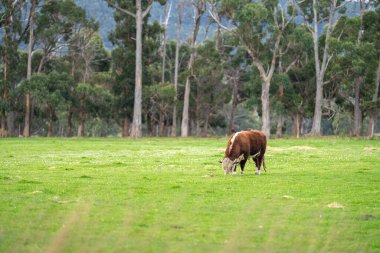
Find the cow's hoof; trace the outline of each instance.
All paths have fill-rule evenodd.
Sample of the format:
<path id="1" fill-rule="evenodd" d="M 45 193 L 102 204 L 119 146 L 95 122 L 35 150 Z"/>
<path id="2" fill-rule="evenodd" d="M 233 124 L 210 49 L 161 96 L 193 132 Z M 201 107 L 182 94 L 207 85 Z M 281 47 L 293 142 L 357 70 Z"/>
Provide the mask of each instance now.
<path id="1" fill-rule="evenodd" d="M 257 171 L 256 170 L 255 175 L 260 175 L 260 173 L 261 172 Z"/>
<path id="2" fill-rule="evenodd" d="M 235 171 L 231 173 L 234 175 L 236 175 L 236 171 Z"/>

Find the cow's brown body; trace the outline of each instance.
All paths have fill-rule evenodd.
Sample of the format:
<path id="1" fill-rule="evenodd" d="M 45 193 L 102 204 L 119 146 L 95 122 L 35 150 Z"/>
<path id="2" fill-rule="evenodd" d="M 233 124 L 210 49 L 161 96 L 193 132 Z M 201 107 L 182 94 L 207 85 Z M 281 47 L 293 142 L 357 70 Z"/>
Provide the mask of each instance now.
<path id="1" fill-rule="evenodd" d="M 236 171 L 236 165 L 240 162 L 241 171 L 243 174 L 245 164 L 251 156 L 257 167 L 256 174 L 260 174 L 260 169 L 262 164 L 264 163 L 264 170 L 265 168 L 264 156 L 266 151 L 266 145 L 267 143 L 266 136 L 263 132 L 255 130 L 249 130 L 247 131 L 241 131 L 236 133 L 231 136 L 228 142 L 226 147 L 225 156 L 223 160 L 223 168 L 226 174 L 230 174 L 232 171 Z"/>

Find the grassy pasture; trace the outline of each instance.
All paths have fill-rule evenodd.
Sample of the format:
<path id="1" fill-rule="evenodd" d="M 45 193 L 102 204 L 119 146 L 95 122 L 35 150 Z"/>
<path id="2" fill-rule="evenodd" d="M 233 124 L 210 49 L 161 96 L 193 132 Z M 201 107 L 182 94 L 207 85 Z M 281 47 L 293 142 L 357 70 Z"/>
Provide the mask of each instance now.
<path id="1" fill-rule="evenodd" d="M 292 139 L 270 140 L 266 160 L 268 172 L 255 177 L 253 161 L 246 164 L 246 175 L 224 176 L 218 161 L 222 158 L 227 138 L 194 139 L 146 138 L 139 140 L 113 139 L 0 139 L 0 252 L 269 252 L 380 252 L 380 141 L 329 138 L 296 140 Z"/>

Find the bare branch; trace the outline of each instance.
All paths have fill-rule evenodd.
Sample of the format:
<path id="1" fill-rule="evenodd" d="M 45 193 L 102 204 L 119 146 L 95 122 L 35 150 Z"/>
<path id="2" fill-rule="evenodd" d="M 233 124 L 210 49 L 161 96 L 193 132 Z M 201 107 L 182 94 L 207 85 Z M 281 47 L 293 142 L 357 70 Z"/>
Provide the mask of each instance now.
<path id="1" fill-rule="evenodd" d="M 166 14 L 166 18 L 164 23 L 165 27 L 165 29 L 168 25 L 171 14 L 172 4 L 172 2 L 170 2 L 169 9 Z"/>
<path id="2" fill-rule="evenodd" d="M 208 3 L 210 7 L 209 9 L 208 7 L 208 11 L 210 16 L 218 25 L 220 27 L 225 30 L 228 30 L 229 31 L 233 29 L 227 27 L 222 24 L 217 16 L 218 15 L 214 13 L 214 5 L 213 5 L 209 3 Z"/>
<path id="3" fill-rule="evenodd" d="M 328 59 L 326 63 L 326 68 L 327 68 L 330 62 L 333 57 L 333 55 L 330 55 L 328 58 Z"/>
<path id="4" fill-rule="evenodd" d="M 297 62 L 299 59 L 299 57 L 297 57 L 294 61 L 290 63 L 288 67 L 286 68 L 285 73 L 288 73 Z"/>
<path id="5" fill-rule="evenodd" d="M 293 9 L 291 18 L 285 23 L 286 24 L 282 26 L 284 27 L 282 28 L 286 28 L 291 22 L 293 22 L 295 15 L 296 8 L 295 5 L 294 1 L 292 1 L 293 3 L 294 8 Z M 283 20 L 283 24 L 284 24 L 284 21 L 285 17 L 283 8 L 282 8 L 280 4 L 282 15 Z"/>
<path id="6" fill-rule="evenodd" d="M 277 17 L 277 12 L 276 14 L 277 10 L 276 6 L 273 10 L 273 14 L 274 22 L 277 28 L 279 28 L 278 20 Z"/>
<path id="7" fill-rule="evenodd" d="M 115 8 L 120 11 L 133 17 L 136 18 L 136 15 L 133 13 L 127 10 L 122 8 L 117 5 L 114 4 L 108 0 L 107 1 L 107 3 Z"/>
<path id="8" fill-rule="evenodd" d="M 153 5 L 154 4 L 150 4 L 144 12 L 142 14 L 143 19 L 150 11 Z"/>

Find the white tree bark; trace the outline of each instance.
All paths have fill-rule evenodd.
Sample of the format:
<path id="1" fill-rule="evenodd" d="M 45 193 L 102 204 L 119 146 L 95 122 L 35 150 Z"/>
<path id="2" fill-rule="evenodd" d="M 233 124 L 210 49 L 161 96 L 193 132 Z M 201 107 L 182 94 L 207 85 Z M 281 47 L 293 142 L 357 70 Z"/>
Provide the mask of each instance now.
<path id="1" fill-rule="evenodd" d="M 377 72 L 376 71 L 375 87 L 375 91 L 373 95 L 372 100 L 373 102 L 377 102 L 379 93 L 380 77 L 380 59 L 379 57 Z M 375 127 L 377 122 L 377 112 L 373 112 L 371 116 L 369 130 L 369 134 L 368 132 L 369 138 L 373 138 L 374 136 Z"/>
<path id="2" fill-rule="evenodd" d="M 190 89 L 190 83 L 191 71 L 194 60 L 195 55 L 194 51 L 192 51 L 190 56 L 190 60 L 189 60 L 187 69 L 189 73 L 189 74 L 186 79 L 183 111 L 182 115 L 181 130 L 181 136 L 183 137 L 187 137 L 188 135 L 189 123 L 189 111 Z M 205 4 L 203 0 L 198 0 L 198 1 L 195 7 L 194 26 L 193 34 L 191 44 L 191 48 L 194 49 L 199 29 L 201 16 L 202 16 L 204 12 L 204 8 Z"/>
<path id="3" fill-rule="evenodd" d="M 333 21 L 336 11 L 336 7 L 337 1 L 333 0 L 331 4 L 331 10 L 329 14 L 325 43 L 323 54 L 322 62 L 320 62 L 319 54 L 318 35 L 318 27 L 319 23 L 317 7 L 317 0 L 313 0 L 313 4 L 314 26 L 312 33 L 313 37 L 314 57 L 315 61 L 316 79 L 316 92 L 314 114 L 312 128 L 310 134 L 314 136 L 320 136 L 321 134 L 322 111 L 323 97 L 323 90 L 324 78 L 329 62 L 329 47 L 330 41 L 329 41 L 333 27 Z"/>
<path id="4" fill-rule="evenodd" d="M 171 4 L 170 2 L 169 8 L 168 6 L 165 10 L 165 16 L 166 14 L 165 20 L 163 24 L 164 30 L 163 36 L 163 40 L 162 51 L 163 49 L 162 56 L 162 74 L 161 83 L 163 83 L 165 82 L 165 78 L 166 60 L 166 54 L 167 34 L 167 29 L 171 13 L 172 2 Z"/>
<path id="5" fill-rule="evenodd" d="M 134 102 L 133 119 L 130 136 L 133 138 L 142 138 L 142 39 L 143 19 L 149 12 L 152 6 L 152 2 L 149 6 L 144 12 L 142 9 L 142 5 L 141 0 L 136 0 L 136 13 L 133 13 L 114 4 L 108 1 L 108 3 L 120 11 L 125 13 L 135 18 L 136 26 L 136 43 L 135 76 L 135 89 Z"/>
<path id="6" fill-rule="evenodd" d="M 182 22 L 182 16 L 183 6 L 180 1 L 179 1 L 177 5 L 177 13 L 178 19 L 176 35 L 176 40 L 175 59 L 175 63 L 174 84 L 174 88 L 175 92 L 173 102 L 173 108 L 172 123 L 171 136 L 176 136 L 177 130 L 177 96 L 178 84 L 179 64 L 179 59 L 180 39 L 180 34 Z"/>
<path id="7" fill-rule="evenodd" d="M 36 0 L 32 0 L 31 3 L 30 15 L 29 32 L 28 56 L 27 69 L 27 81 L 31 80 L 32 72 L 32 55 L 34 39 L 34 20 L 35 10 Z M 26 137 L 30 137 L 30 127 L 31 127 L 30 123 L 31 112 L 30 108 L 31 106 L 30 99 L 30 95 L 29 91 L 26 95 L 25 102 L 25 119 L 24 123 L 23 136 Z"/>
<path id="8" fill-rule="evenodd" d="M 135 71 L 135 87 L 134 104 L 133 119 L 130 137 L 134 138 L 138 138 L 142 137 L 142 114 L 141 116 L 142 110 L 142 32 L 143 18 L 142 11 L 141 0 L 136 0 L 136 47 Z"/>

